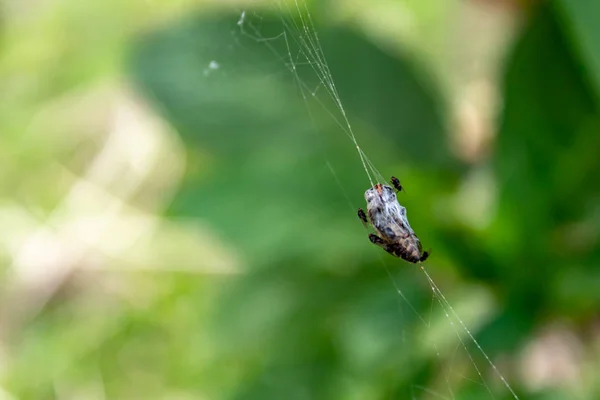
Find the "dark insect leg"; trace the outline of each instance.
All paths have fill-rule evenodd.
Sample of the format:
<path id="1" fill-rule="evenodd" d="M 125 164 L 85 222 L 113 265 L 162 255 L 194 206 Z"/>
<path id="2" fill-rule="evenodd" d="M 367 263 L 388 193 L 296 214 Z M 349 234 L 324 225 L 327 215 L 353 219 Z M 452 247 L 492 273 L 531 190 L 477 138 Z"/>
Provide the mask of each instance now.
<path id="1" fill-rule="evenodd" d="M 419 260 L 421 262 L 425 261 L 429 256 L 431 253 L 431 249 L 430 249 L 427 251 L 423 252 Z"/>
<path id="2" fill-rule="evenodd" d="M 403 188 L 398 178 L 397 178 L 393 176 L 391 178 L 391 182 L 395 189 L 399 192 L 403 190 Z"/>
<path id="3" fill-rule="evenodd" d="M 387 243 L 382 239 L 378 236 L 374 234 L 369 234 L 369 238 L 372 243 L 384 248 L 388 247 L 387 246 Z"/>
<path id="4" fill-rule="evenodd" d="M 358 216 L 362 221 L 366 228 L 368 222 L 367 217 L 364 211 L 360 208 L 359 208 L 357 214 Z"/>

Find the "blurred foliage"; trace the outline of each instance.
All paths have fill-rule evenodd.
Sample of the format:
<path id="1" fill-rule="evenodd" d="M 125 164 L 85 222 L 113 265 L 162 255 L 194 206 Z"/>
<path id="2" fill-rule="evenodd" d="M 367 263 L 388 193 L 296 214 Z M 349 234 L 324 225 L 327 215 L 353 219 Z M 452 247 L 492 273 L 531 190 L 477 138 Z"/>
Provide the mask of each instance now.
<path id="1" fill-rule="evenodd" d="M 167 220 L 209 225 L 212 234 L 241 258 L 244 272 L 236 276 L 174 272 L 98 273 L 91 276 L 100 287 L 126 283 L 123 297 L 113 298 L 91 284 L 51 303 L 10 340 L 1 384 L 18 398 L 60 398 L 57 381 L 69 383 L 71 397 L 97 397 L 90 387 L 100 378 L 105 398 L 334 399 L 483 398 L 512 398 L 493 370 L 445 306 L 441 307 L 419 268 L 390 257 L 371 245 L 355 213 L 369 184 L 343 116 L 347 116 L 360 145 L 383 176 L 398 175 L 408 192 L 398 195 L 425 247 L 434 248 L 426 267 L 454 309 L 521 398 L 556 399 L 599 397 L 597 311 L 600 304 L 599 187 L 600 112 L 598 102 L 600 71 L 597 51 L 600 41 L 589 11 L 574 3 L 558 1 L 533 8 L 504 63 L 501 114 L 491 157 L 476 163 L 465 163 L 450 148 L 441 92 L 414 53 L 390 54 L 360 31 L 331 21 L 315 3 L 312 14 L 327 66 L 307 62 L 301 40 L 307 40 L 296 13 L 246 12 L 225 13 L 221 10 L 178 17 L 151 31 L 135 35 L 126 58 L 128 74 L 145 98 L 181 137 L 188 162 L 182 183 L 164 215 Z M 557 388 L 534 386 L 520 363 L 526 345 L 555 323 L 567 326 L 585 348 L 577 362 L 582 382 Z M 464 196 L 469 181 L 492 198 L 481 223 L 469 223 L 457 208 L 479 209 L 489 196 Z M 344 112 L 321 80 L 331 75 Z M 160 262 L 177 270 L 177 250 Z M 26 172 L 11 171 L 13 181 Z M 82 76 L 65 72 L 66 80 Z"/>

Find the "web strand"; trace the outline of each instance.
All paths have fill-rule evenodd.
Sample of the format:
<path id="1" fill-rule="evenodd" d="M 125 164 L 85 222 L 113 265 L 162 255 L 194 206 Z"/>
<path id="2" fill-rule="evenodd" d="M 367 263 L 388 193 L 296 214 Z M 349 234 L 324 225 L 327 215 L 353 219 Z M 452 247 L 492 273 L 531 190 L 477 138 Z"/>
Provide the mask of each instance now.
<path id="1" fill-rule="evenodd" d="M 487 354 L 483 349 L 462 320 L 455 311 L 429 274 L 421 263 L 420 267 L 431 286 L 433 291 L 440 302 L 444 310 L 449 310 L 459 323 L 464 331 L 466 332 L 470 339 L 475 345 L 507 389 L 508 389 L 515 400 L 520 399 Z M 474 366 L 476 366 L 475 362 L 473 361 Z M 446 315 L 449 320 L 448 313 Z"/>
<path id="2" fill-rule="evenodd" d="M 373 180 L 371 176 L 371 171 L 375 176 L 380 175 L 369 160 L 359 145 L 348 118 L 327 63 L 309 11 L 305 4 L 304 10 L 307 14 L 307 18 L 305 18 L 297 0 L 295 0 L 296 8 L 303 28 L 298 27 L 293 20 L 289 22 L 282 18 L 282 21 L 285 27 L 296 32 L 297 36 L 294 36 L 296 43 L 300 48 L 304 55 L 308 60 L 316 75 L 331 97 L 342 116 L 345 126 L 344 131 L 352 141 L 358 153 L 370 183 L 373 187 Z M 293 15 L 288 8 L 288 15 Z M 297 73 L 294 67 L 294 72 L 299 80 Z M 291 55 L 288 43 L 288 53 Z M 280 5 L 280 11 L 284 12 Z"/>

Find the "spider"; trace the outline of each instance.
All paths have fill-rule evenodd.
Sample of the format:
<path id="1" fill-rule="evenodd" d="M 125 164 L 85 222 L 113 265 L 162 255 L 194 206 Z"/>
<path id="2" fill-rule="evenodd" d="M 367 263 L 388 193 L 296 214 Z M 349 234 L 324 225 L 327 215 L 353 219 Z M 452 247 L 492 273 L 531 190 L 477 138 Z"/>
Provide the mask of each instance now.
<path id="1" fill-rule="evenodd" d="M 386 185 L 377 184 L 365 192 L 365 199 L 367 203 L 368 220 L 365 211 L 358 208 L 358 216 L 366 227 L 369 222 L 377 234 L 369 234 L 370 241 L 394 256 L 412 263 L 423 262 L 429 257 L 430 251 L 422 251 L 421 243 L 409 224 L 406 214 L 406 208 L 399 204 L 394 188 L 399 192 L 403 189 L 398 178 L 392 177 L 390 182 L 394 187 Z"/>

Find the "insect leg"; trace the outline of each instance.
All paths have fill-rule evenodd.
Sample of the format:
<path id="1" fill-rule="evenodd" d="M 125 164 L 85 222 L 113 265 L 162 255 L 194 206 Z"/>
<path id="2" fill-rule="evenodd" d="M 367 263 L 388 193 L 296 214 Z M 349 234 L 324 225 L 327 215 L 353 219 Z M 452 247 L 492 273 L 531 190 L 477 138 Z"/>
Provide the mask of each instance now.
<path id="1" fill-rule="evenodd" d="M 369 234 L 369 238 L 372 243 L 377 245 L 385 249 L 386 248 L 388 244 L 382 239 L 378 236 L 374 234 Z"/>
<path id="2" fill-rule="evenodd" d="M 390 181 L 394 188 L 399 192 L 403 190 L 403 188 L 399 180 L 399 179 L 394 176 L 392 176 Z"/>
<path id="3" fill-rule="evenodd" d="M 363 209 L 359 208 L 358 211 L 357 215 L 361 220 L 362 221 L 364 226 L 367 227 L 367 223 L 368 223 L 367 217 Z"/>
<path id="4" fill-rule="evenodd" d="M 424 251 L 421 256 L 419 260 L 421 262 L 425 261 L 429 256 L 431 253 L 431 249 L 427 250 L 429 251 Z"/>

